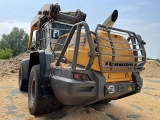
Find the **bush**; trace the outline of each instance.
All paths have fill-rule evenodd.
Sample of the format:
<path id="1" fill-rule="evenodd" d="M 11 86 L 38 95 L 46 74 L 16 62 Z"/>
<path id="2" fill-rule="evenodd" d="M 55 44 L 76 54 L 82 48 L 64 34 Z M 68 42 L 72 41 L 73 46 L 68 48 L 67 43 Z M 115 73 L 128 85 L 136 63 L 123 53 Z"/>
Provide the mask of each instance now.
<path id="1" fill-rule="evenodd" d="M 146 58 L 148 60 L 155 60 L 152 58 L 148 58 L 150 57 Z"/>
<path id="2" fill-rule="evenodd" d="M 154 60 L 160 63 L 160 59 L 156 59 Z"/>
<path id="3" fill-rule="evenodd" d="M 13 54 L 12 56 L 12 50 L 10 49 L 4 49 L 6 50 L 0 49 L 0 59 L 7 59 L 12 58 Z"/>

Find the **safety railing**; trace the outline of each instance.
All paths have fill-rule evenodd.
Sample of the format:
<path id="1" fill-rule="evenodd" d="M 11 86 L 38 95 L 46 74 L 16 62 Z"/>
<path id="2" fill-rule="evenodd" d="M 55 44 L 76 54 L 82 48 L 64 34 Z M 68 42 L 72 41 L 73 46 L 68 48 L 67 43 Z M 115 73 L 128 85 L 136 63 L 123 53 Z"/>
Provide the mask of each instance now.
<path id="1" fill-rule="evenodd" d="M 95 31 L 96 36 L 97 50 L 99 57 L 99 63 L 101 71 L 102 72 L 136 72 L 141 71 L 145 68 L 143 68 L 146 61 L 146 56 L 145 47 L 144 49 L 145 42 L 142 40 L 140 35 L 137 35 L 133 32 L 125 30 L 117 29 L 118 28 L 109 27 L 102 25 L 97 25 L 97 27 Z"/>

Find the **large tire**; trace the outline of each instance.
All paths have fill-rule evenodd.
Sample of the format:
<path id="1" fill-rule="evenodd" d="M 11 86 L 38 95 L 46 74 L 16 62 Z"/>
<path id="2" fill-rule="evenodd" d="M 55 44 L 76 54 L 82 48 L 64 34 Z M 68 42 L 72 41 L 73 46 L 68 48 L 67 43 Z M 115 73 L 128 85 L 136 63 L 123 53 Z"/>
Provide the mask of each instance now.
<path id="1" fill-rule="evenodd" d="M 27 91 L 28 89 L 28 82 L 25 82 L 29 80 L 26 78 L 24 78 L 23 73 L 23 65 L 22 63 L 19 69 L 19 90 L 22 91 Z"/>
<path id="2" fill-rule="evenodd" d="M 62 107 L 62 104 L 54 97 L 56 96 L 48 97 L 50 98 L 43 97 L 42 92 L 41 86 L 41 82 L 42 78 L 40 76 L 40 65 L 36 65 L 32 67 L 30 74 L 29 80 L 28 95 L 28 104 L 29 110 L 32 115 L 37 115 L 49 113 L 54 111 Z"/>
<path id="3" fill-rule="evenodd" d="M 101 100 L 97 102 L 93 103 L 94 105 L 103 104 L 107 104 L 112 101 L 109 99 L 104 99 L 106 100 Z"/>
<path id="4" fill-rule="evenodd" d="M 107 100 L 103 100 L 99 101 L 99 103 L 106 104 L 107 104 L 112 101 L 109 99 L 105 99 Z"/>

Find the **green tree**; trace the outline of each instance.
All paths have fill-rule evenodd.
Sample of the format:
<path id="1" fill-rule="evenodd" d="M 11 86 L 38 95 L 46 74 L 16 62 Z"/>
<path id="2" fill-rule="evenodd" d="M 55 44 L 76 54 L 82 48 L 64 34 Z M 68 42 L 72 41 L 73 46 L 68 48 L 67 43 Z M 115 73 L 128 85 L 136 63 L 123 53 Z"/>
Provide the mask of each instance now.
<path id="1" fill-rule="evenodd" d="M 6 49 L 11 49 L 13 54 L 13 57 L 18 55 L 26 51 L 27 49 L 27 44 L 29 37 L 27 33 L 22 29 L 20 29 L 16 27 L 14 27 L 10 33 L 8 35 L 4 34 L 3 33 L 2 38 L 0 44 L 0 48 L 5 50 Z"/>
<path id="2" fill-rule="evenodd" d="M 2 38 L 0 42 L 0 48 L 6 50 L 4 49 L 9 49 L 10 47 L 10 46 L 6 40 Z"/>

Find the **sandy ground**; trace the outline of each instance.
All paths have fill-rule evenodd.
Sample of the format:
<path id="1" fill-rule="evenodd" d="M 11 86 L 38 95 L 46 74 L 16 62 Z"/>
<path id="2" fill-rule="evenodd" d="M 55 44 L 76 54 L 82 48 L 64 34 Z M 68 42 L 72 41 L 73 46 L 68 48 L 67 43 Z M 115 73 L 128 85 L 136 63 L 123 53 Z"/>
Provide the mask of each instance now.
<path id="1" fill-rule="evenodd" d="M 28 56 L 27 54 L 23 54 L 23 55 L 17 57 L 6 61 L 4 60 L 0 60 L 0 120 L 60 120 L 58 119 L 67 120 L 83 120 L 81 119 L 90 120 L 130 120 L 134 119 L 141 120 L 148 120 L 152 119 L 156 120 L 160 120 L 160 114 L 159 116 L 160 106 L 160 70 L 160 64 L 152 60 L 153 61 L 147 61 L 146 66 L 145 64 L 146 69 L 140 74 L 143 76 L 144 80 L 144 84 L 141 93 L 121 99 L 114 101 L 112 101 L 108 104 L 103 103 L 94 105 L 84 106 L 86 107 L 76 106 L 66 106 L 62 109 L 56 112 L 51 113 L 36 117 L 31 115 L 30 114 L 28 110 L 28 102 L 27 93 L 23 92 L 20 92 L 18 88 L 18 73 L 19 63 L 20 63 L 22 59 L 26 58 Z"/>

